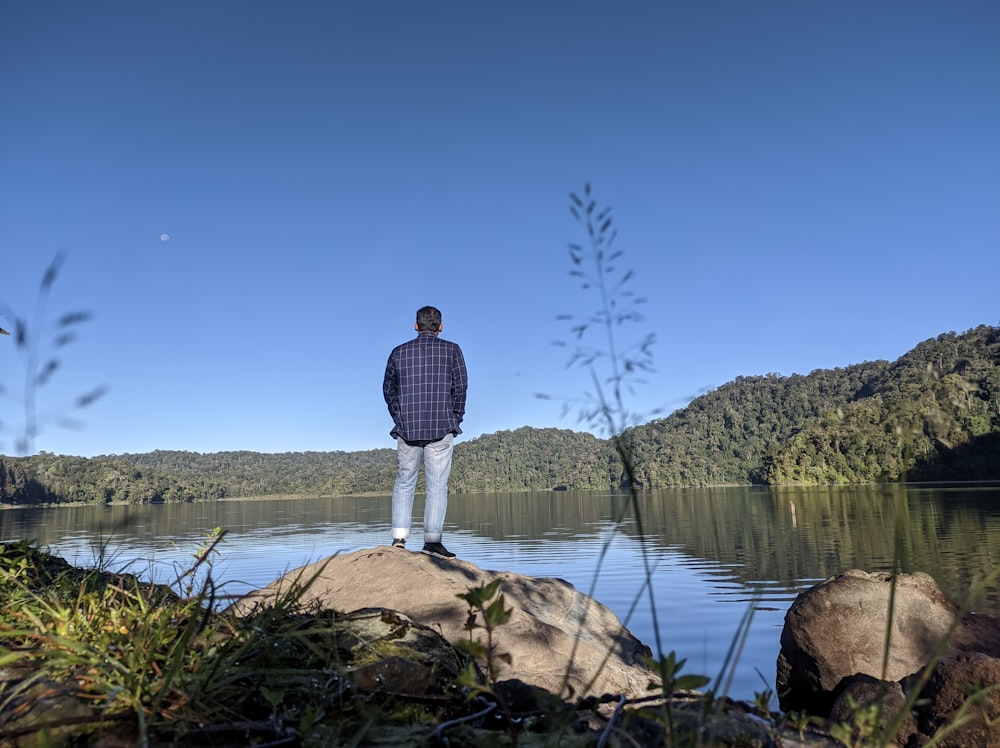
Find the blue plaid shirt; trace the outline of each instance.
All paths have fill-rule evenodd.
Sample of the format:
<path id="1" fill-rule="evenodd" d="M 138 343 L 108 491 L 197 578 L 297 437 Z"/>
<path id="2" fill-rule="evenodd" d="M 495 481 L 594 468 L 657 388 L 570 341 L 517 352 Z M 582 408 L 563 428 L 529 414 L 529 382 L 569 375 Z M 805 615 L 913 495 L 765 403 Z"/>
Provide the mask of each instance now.
<path id="1" fill-rule="evenodd" d="M 420 332 L 416 338 L 398 346 L 391 352 L 386 367 L 383 386 L 384 399 L 395 425 L 389 435 L 409 442 L 438 440 L 449 434 L 462 434 L 460 424 L 464 417 L 468 377 L 463 353 L 457 344 L 440 338 L 433 332 Z"/>

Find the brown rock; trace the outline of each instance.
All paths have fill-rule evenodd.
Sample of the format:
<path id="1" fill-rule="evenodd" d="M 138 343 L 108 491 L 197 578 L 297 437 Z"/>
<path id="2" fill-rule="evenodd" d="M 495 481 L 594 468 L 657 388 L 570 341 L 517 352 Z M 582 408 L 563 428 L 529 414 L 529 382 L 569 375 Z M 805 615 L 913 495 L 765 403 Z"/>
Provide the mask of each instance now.
<path id="1" fill-rule="evenodd" d="M 982 614 L 968 614 L 959 620 L 959 608 L 945 598 L 931 577 L 923 573 L 902 574 L 897 577 L 892 613 L 891 644 L 884 645 L 889 618 L 890 575 L 852 570 L 830 578 L 798 596 L 786 615 L 777 667 L 779 700 L 783 710 L 800 710 L 838 722 L 853 724 L 857 708 L 880 703 L 885 725 L 905 707 L 911 710 L 893 737 L 898 745 L 917 746 L 934 739 L 936 744 L 957 748 L 1000 745 L 1000 619 Z M 886 650 L 885 679 L 881 676 Z"/>
<path id="2" fill-rule="evenodd" d="M 965 748 L 970 745 L 985 748 L 1000 748 L 1000 664 L 1000 660 L 985 653 L 952 653 L 942 658 L 935 666 L 921 696 L 923 703 L 920 712 L 921 731 L 930 736 L 943 726 L 955 721 L 963 707 L 965 718 L 935 744 L 949 748 Z"/>
<path id="3" fill-rule="evenodd" d="M 650 652 L 609 609 L 562 580 L 552 578 L 532 578 L 505 572 L 488 571 L 461 559 L 443 559 L 386 546 L 331 557 L 294 571 L 261 590 L 248 595 L 234 604 L 234 611 L 244 615 L 256 605 L 267 604 L 284 589 L 310 581 L 299 604 L 346 612 L 369 607 L 382 607 L 400 611 L 417 622 L 437 630 L 451 643 L 470 637 L 464 626 L 468 617 L 468 605 L 457 596 L 499 578 L 507 607 L 514 609 L 511 618 L 498 632 L 499 651 L 511 654 L 511 665 L 500 662 L 500 678 L 515 678 L 566 697 L 615 693 L 635 697 L 653 693 L 649 686 L 655 675 L 638 661 L 639 655 Z M 476 630 L 473 636 L 483 641 L 484 632 Z"/>
<path id="4" fill-rule="evenodd" d="M 980 652 L 1000 659 L 1000 619 L 989 615 L 973 613 L 966 615 L 950 641 L 951 649 L 957 652 Z"/>
<path id="5" fill-rule="evenodd" d="M 838 695 L 829 715 L 829 722 L 836 724 L 845 724 L 853 727 L 852 734 L 855 741 L 859 741 L 860 731 L 856 722 L 856 713 L 874 705 L 879 705 L 879 715 L 878 724 L 875 728 L 880 737 L 886 734 L 890 727 L 906 706 L 906 697 L 900 682 L 882 681 L 871 676 L 858 674 L 845 678 L 837 688 Z M 898 729 L 893 737 L 898 745 L 905 745 L 912 735 L 917 733 L 916 719 L 910 714 L 906 714 L 902 719 Z"/>
<path id="6" fill-rule="evenodd" d="M 777 666 L 777 688 L 781 709 L 805 711 L 825 716 L 832 707 L 835 689 L 844 677 L 861 674 L 888 681 L 898 681 L 916 672 L 929 662 L 937 646 L 955 624 L 957 611 L 930 576 L 920 572 L 898 575 L 893 600 L 891 637 L 888 648 L 886 642 L 890 611 L 891 575 L 883 572 L 874 573 L 852 570 L 834 576 L 800 594 L 786 614 Z"/>

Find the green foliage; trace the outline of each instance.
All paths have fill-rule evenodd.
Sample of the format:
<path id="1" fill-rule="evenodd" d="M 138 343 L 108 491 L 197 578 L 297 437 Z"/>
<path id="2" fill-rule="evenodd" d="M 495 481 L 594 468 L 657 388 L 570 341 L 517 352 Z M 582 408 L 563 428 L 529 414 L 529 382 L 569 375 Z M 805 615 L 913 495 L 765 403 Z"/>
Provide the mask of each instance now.
<path id="1" fill-rule="evenodd" d="M 209 480 L 217 483 L 226 497 L 247 497 L 280 494 L 345 495 L 378 490 L 391 490 L 396 468 L 394 448 L 353 452 L 291 452 L 276 454 L 264 454 L 246 451 L 223 452 L 206 454 L 158 450 L 151 453 L 123 456 L 128 462 L 157 473 L 183 476 L 190 481 Z"/>
<path id="2" fill-rule="evenodd" d="M 482 436 L 456 446 L 456 455 L 449 484 L 451 490 L 463 493 L 481 493 L 550 490 L 560 488 L 604 490 L 615 481 L 613 451 L 608 443 L 591 434 L 557 429 L 537 429 L 525 427 L 514 431 L 504 431 Z"/>
<path id="3" fill-rule="evenodd" d="M 803 375 L 742 377 L 700 397 L 671 416 L 633 429 L 637 481 L 645 487 L 762 483 L 773 484 L 849 484 L 905 480 L 967 480 L 1000 479 L 1000 328 L 981 326 L 961 335 L 950 333 L 921 344 L 895 362 L 873 362 Z"/>
<path id="4" fill-rule="evenodd" d="M 168 588 L 145 584 L 133 575 L 76 570 L 24 543 L 0 546 L 0 596 L 5 601 L 0 609 L 0 655 L 5 663 L 36 674 L 3 692 L 0 707 L 26 697 L 26 688 L 41 679 L 74 684 L 79 695 L 95 704 L 94 724 L 126 714 L 135 715 L 141 735 L 146 735 L 150 722 L 168 718 L 190 700 L 193 674 L 197 672 L 206 649 L 194 642 L 211 640 L 220 628 L 204 607 L 205 593 L 181 600 Z M 209 540 L 213 547 L 222 536 Z"/>
<path id="5" fill-rule="evenodd" d="M 850 484 L 910 480 L 984 480 L 1000 478 L 1000 328 L 981 326 L 960 335 L 948 334 L 921 344 L 893 363 L 875 362 L 803 375 L 742 377 L 700 397 L 670 416 L 625 430 L 635 483 L 643 488 L 727 484 Z M 352 452 L 318 452 L 263 454 L 243 451 L 206 454 L 172 451 L 79 458 L 43 453 L 24 458 L 0 457 L 0 504 L 190 501 L 265 495 L 341 495 L 390 492 L 395 473 L 393 449 Z M 523 428 L 478 437 L 458 445 L 450 486 L 455 492 L 512 492 L 563 488 L 605 490 L 630 483 L 615 441 L 572 430 Z"/>
<path id="6" fill-rule="evenodd" d="M 499 578 L 456 596 L 468 604 L 468 614 L 464 629 L 469 632 L 469 638 L 458 642 L 457 648 L 472 658 L 458 679 L 458 684 L 467 689 L 470 699 L 482 695 L 488 695 L 501 710 L 513 745 L 517 747 L 521 724 L 514 716 L 498 687 L 501 664 L 512 665 L 512 658 L 509 652 L 500 651 L 497 639 L 498 629 L 510 621 L 513 610 L 506 607 L 505 596 L 498 591 L 502 580 Z M 486 669 L 486 683 L 480 678 L 475 665 L 477 661 L 483 663 Z M 485 641 L 473 638 L 476 631 L 484 631 Z"/>
<path id="7" fill-rule="evenodd" d="M 316 577 L 294 580 L 271 604 L 242 617 L 213 609 L 219 596 L 211 577 L 211 560 L 225 534 L 216 528 L 196 553 L 194 564 L 179 574 L 172 588 L 148 584 L 129 574 L 75 568 L 25 542 L 0 544 L 0 711 L 4 714 L 0 741 L 68 730 L 75 736 L 73 744 L 90 744 L 87 733 L 104 732 L 104 744 L 157 745 L 279 744 L 348 745 L 352 736 L 360 736 L 373 720 L 385 722 L 390 718 L 370 703 L 371 696 L 352 690 L 349 669 L 339 662 L 338 614 L 331 611 L 305 612 L 300 604 L 302 594 Z M 68 721 L 64 711 L 46 711 L 45 704 L 57 697 L 62 710 L 75 709 Z M 347 626 L 343 638 L 359 645 Z M 24 726 L 16 718 L 37 712 Z M 178 596 L 174 589 L 194 594 Z"/>
<path id="8" fill-rule="evenodd" d="M 802 424 L 799 432 L 771 453 L 761 476 L 769 483 L 856 483 L 904 480 L 975 480 L 1000 478 L 1000 442 L 996 439 L 1000 433 L 1000 328 L 981 326 L 961 335 L 952 333 L 924 342 L 868 380 L 857 396 Z"/>
<path id="9" fill-rule="evenodd" d="M 671 651 L 665 656 L 661 656 L 657 659 L 642 656 L 641 660 L 659 676 L 660 682 L 650 684 L 651 689 L 661 685 L 664 699 L 658 708 L 652 712 L 666 730 L 666 745 L 678 745 L 682 742 L 678 734 L 674 712 L 673 697 L 681 692 L 697 690 L 710 683 L 710 678 L 695 674 L 681 674 L 687 659 L 678 659 L 675 652 Z M 687 730 L 688 737 L 692 737 L 691 732 Z"/>
<path id="10" fill-rule="evenodd" d="M 767 484 L 851 484 L 901 481 L 1000 480 L 1000 328 L 982 325 L 963 334 L 948 333 L 922 343 L 894 362 L 879 361 L 797 375 L 744 376 L 705 394 L 665 418 L 634 426 L 636 416 L 625 409 L 623 397 L 652 366 L 649 335 L 617 354 L 615 334 L 622 322 L 641 319 L 635 307 L 642 301 L 625 294 L 624 306 L 610 293 L 625 292 L 633 276 L 614 269 L 622 254 L 609 248 L 613 238 L 609 214 L 598 208 L 588 191 L 572 205 L 595 239 L 589 253 L 572 244 L 574 274 L 587 289 L 600 291 L 601 309 L 590 317 L 573 320 L 578 345 L 569 362 L 594 370 L 594 390 L 582 401 L 568 403 L 580 408 L 581 419 L 614 435 L 608 439 L 564 429 L 528 427 L 486 435 L 458 444 L 450 485 L 456 493 L 478 493 L 576 489 Z M 296 452 L 269 454 L 240 451 L 205 454 L 172 450 L 85 458 L 40 453 L 29 457 L 0 457 L 0 504 L 109 503 L 147 503 L 274 495 L 345 495 L 392 492 L 396 454 L 389 448 L 354 452 Z M 30 388 L 42 386 L 59 366 L 54 355 L 46 363 L 28 366 Z M 585 335 L 603 328 L 612 356 L 588 347 Z M 24 321 L 18 318 L 16 342 L 29 353 L 37 342 Z M 64 317 L 69 332 L 87 316 L 73 313 Z M 27 449 L 38 428 L 32 425 L 18 444 Z M 79 399 L 77 406 L 87 405 L 102 392 L 101 388 Z M 43 289 L 46 293 L 59 266 L 56 262 Z"/>
<path id="11" fill-rule="evenodd" d="M 280 494 L 339 495 L 374 490 L 391 491 L 394 453 L 389 449 L 355 453 L 292 453 L 269 455 L 247 452 L 232 452 L 209 454 L 168 451 L 87 458 L 60 456 L 44 452 L 25 458 L 0 458 L 0 503 L 21 504 L 80 502 L 85 503 L 145 503 L 212 500 L 222 498 Z"/>
<path id="12" fill-rule="evenodd" d="M 512 659 L 509 653 L 499 651 L 496 639 L 497 629 L 508 622 L 512 614 L 512 609 L 506 607 L 505 597 L 498 593 L 501 580 L 497 578 L 491 582 L 480 586 L 457 596 L 468 604 L 468 616 L 464 627 L 469 633 L 469 639 L 458 642 L 459 649 L 485 664 L 489 684 L 481 684 L 471 662 L 460 683 L 469 688 L 472 694 L 481 693 L 493 693 L 500 673 L 500 663 L 511 665 Z M 486 637 L 485 641 L 474 639 L 472 633 L 476 631 L 483 631 Z"/>
<path id="13" fill-rule="evenodd" d="M 756 692 L 753 704 L 759 714 L 771 728 L 775 745 L 780 745 L 782 733 L 788 725 L 797 732 L 801 741 L 805 741 L 804 732 L 813 724 L 819 724 L 823 721 L 804 712 L 796 711 L 785 713 L 772 711 L 771 704 L 774 693 L 770 688 L 762 692 Z"/>
<path id="14" fill-rule="evenodd" d="M 830 727 L 830 735 L 846 748 L 862 748 L 866 746 L 886 746 L 895 744 L 894 736 L 888 732 L 886 721 L 881 703 L 874 703 L 862 706 L 858 704 L 848 694 L 847 699 L 849 708 L 852 714 L 852 722 L 835 724 Z"/>
<path id="15" fill-rule="evenodd" d="M 0 458 L 0 502 L 11 504 L 108 503 L 142 504 L 169 501 L 190 501 L 222 498 L 225 493 L 219 482 L 203 477 L 184 475 L 174 476 L 134 465 L 124 458 L 94 459 L 59 456 L 43 452 L 37 455 L 16 460 Z"/>

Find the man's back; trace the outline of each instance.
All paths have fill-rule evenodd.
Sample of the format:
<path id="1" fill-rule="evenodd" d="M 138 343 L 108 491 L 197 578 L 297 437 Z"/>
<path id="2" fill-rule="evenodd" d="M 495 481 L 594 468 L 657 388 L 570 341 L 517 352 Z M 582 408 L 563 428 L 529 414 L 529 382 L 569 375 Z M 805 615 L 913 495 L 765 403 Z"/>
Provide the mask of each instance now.
<path id="1" fill-rule="evenodd" d="M 449 433 L 461 434 L 460 422 L 464 416 L 467 386 L 467 373 L 463 353 L 457 344 L 438 337 L 436 333 L 421 331 L 416 338 L 398 346 L 391 352 L 387 364 L 383 390 L 386 402 L 394 421 L 392 435 L 410 442 L 440 439 Z"/>

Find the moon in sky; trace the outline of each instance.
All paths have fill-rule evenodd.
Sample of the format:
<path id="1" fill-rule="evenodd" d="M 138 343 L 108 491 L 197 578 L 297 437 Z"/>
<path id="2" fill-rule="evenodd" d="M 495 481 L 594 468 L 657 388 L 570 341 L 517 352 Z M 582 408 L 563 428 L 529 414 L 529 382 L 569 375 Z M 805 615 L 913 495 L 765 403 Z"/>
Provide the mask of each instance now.
<path id="1" fill-rule="evenodd" d="M 169 240 L 170 239 L 170 235 L 166 233 L 162 233 L 160 237 L 161 241 L 165 242 Z"/>

